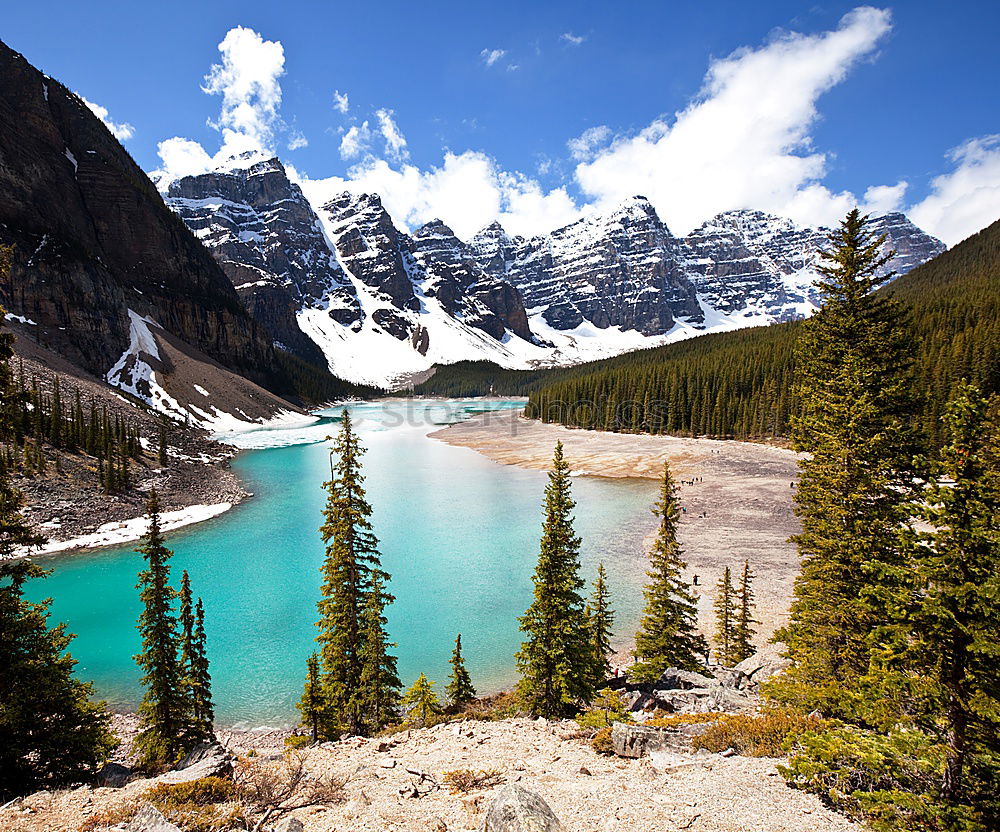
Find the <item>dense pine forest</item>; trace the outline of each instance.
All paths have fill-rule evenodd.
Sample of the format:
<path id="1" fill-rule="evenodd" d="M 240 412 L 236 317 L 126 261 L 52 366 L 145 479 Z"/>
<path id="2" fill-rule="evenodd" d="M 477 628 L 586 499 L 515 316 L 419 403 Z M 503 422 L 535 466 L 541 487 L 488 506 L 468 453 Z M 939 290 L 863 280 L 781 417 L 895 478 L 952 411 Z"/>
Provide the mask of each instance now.
<path id="1" fill-rule="evenodd" d="M 464 362 L 441 368 L 414 392 L 441 395 L 529 395 L 526 415 L 546 421 L 611 431 L 664 433 L 745 439 L 786 438 L 795 406 L 791 395 L 795 373 L 794 346 L 801 324 L 794 322 L 762 328 L 715 334 L 570 368 L 527 371 L 504 370 L 486 362 Z M 923 433 L 936 443 L 940 440 L 940 416 L 953 384 L 964 377 L 988 394 L 1000 390 L 1000 225 L 999 221 L 945 253 L 893 282 L 881 292 L 895 296 L 907 306 L 916 351 L 915 386 L 921 403 L 919 417 Z"/>

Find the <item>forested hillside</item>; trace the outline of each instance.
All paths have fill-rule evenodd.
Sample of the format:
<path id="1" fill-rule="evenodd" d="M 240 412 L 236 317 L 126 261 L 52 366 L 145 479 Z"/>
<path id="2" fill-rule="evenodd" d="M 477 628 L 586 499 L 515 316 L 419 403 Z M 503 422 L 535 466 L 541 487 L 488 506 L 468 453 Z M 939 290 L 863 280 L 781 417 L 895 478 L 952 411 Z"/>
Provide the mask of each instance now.
<path id="1" fill-rule="evenodd" d="M 546 421 L 602 430 L 676 433 L 750 439 L 785 437 L 794 405 L 790 394 L 794 372 L 793 348 L 799 324 L 791 323 L 759 329 L 711 335 L 594 364 L 533 374 L 499 373 L 490 378 L 496 393 L 529 394 L 526 415 Z M 916 360 L 915 387 L 921 402 L 921 426 L 929 438 L 937 441 L 942 407 L 954 382 L 965 377 L 989 394 L 1000 390 L 1000 221 L 881 290 L 891 292 L 908 306 Z M 474 367 L 456 368 L 437 383 L 449 382 L 460 393 L 462 385 L 471 386 Z"/>

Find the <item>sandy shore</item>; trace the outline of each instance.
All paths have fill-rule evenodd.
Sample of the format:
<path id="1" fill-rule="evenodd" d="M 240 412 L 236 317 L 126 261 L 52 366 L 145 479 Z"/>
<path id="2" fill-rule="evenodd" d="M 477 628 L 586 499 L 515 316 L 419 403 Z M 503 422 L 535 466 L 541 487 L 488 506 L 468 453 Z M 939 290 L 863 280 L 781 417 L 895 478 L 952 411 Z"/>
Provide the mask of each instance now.
<path id="1" fill-rule="evenodd" d="M 658 478 L 666 461 L 677 479 L 682 481 L 680 493 L 685 510 L 679 530 L 692 581 L 697 576 L 701 625 L 709 633 L 715 621 L 711 609 L 715 584 L 727 564 L 737 573 L 748 557 L 757 576 L 754 585 L 758 606 L 758 643 L 763 643 L 786 619 L 798 563 L 795 548 L 787 539 L 800 528 L 792 509 L 792 483 L 797 478 L 796 454 L 789 450 L 750 443 L 656 436 L 619 434 L 572 429 L 525 419 L 515 412 L 488 413 L 429 434 L 449 444 L 471 448 L 500 463 L 548 470 L 555 441 L 563 441 L 565 454 L 575 475 Z M 645 551 L 636 551 L 636 569 L 646 569 Z"/>

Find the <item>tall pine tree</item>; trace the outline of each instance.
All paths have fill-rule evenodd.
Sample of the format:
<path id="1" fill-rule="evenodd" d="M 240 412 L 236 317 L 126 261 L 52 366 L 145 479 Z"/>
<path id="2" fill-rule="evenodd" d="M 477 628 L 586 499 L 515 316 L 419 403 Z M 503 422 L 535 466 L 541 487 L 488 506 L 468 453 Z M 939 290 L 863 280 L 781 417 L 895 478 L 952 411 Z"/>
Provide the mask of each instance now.
<path id="1" fill-rule="evenodd" d="M 160 529 L 160 517 L 158 497 L 154 489 L 149 496 L 146 507 L 149 529 L 138 551 L 146 560 L 146 567 L 139 575 L 138 587 L 142 604 L 138 625 L 143 647 L 134 658 L 143 672 L 142 681 L 145 691 L 139 710 L 140 732 L 135 741 L 135 748 L 143 765 L 151 769 L 175 762 L 188 748 L 187 724 L 190 710 L 179 655 L 180 644 L 173 604 L 177 594 L 169 585 L 169 560 L 173 553 L 165 546 Z"/>
<path id="2" fill-rule="evenodd" d="M 190 656 L 188 669 L 189 691 L 195 735 L 199 741 L 211 741 L 214 737 L 214 704 L 212 698 L 209 662 L 207 654 L 206 633 L 204 623 L 204 609 L 202 599 L 198 598 L 195 608 L 195 618 L 192 642 L 188 652 Z"/>
<path id="3" fill-rule="evenodd" d="M 792 420 L 795 449 L 805 453 L 800 462 L 801 476 L 795 494 L 796 510 L 802 521 L 802 532 L 795 537 L 801 560 L 789 622 L 775 637 L 786 644 L 793 666 L 771 688 L 774 698 L 807 710 L 818 708 L 832 714 L 849 715 L 854 706 L 853 688 L 870 667 L 873 645 L 870 637 L 886 623 L 898 589 L 893 577 L 902 560 L 898 529 L 907 521 L 907 505 L 913 490 L 911 368 L 912 341 L 900 306 L 890 295 L 871 291 L 889 277 L 884 268 L 894 252 L 883 251 L 885 237 L 875 237 L 867 228 L 869 220 L 855 208 L 830 236 L 831 250 L 821 252 L 820 311 L 803 323 L 796 349 L 797 372 L 795 390 L 801 413 Z"/>
<path id="4" fill-rule="evenodd" d="M 635 655 L 639 661 L 629 673 L 630 677 L 641 680 L 655 680 L 670 666 L 694 671 L 701 668 L 708 649 L 704 639 L 697 629 L 697 601 L 689 585 L 682 577 L 686 566 L 677 537 L 677 528 L 681 512 L 675 484 L 667 464 L 665 465 L 659 500 L 652 512 L 661 519 L 650 557 L 649 582 L 644 590 L 645 608 L 635 640 Z"/>
<path id="5" fill-rule="evenodd" d="M 470 674 L 466 668 L 462 652 L 461 633 L 456 636 L 455 646 L 450 660 L 451 670 L 449 682 L 446 688 L 446 694 L 449 706 L 453 711 L 458 712 L 476 697 L 476 691 L 473 685 Z"/>
<path id="6" fill-rule="evenodd" d="M 400 681 L 398 677 L 396 657 L 389 650 L 397 645 L 388 641 L 384 612 L 385 606 L 395 599 L 383 591 L 380 574 L 376 572 L 366 599 L 361 621 L 361 697 L 364 716 L 364 728 L 366 733 L 375 734 L 395 720 L 399 701 Z"/>
<path id="7" fill-rule="evenodd" d="M 381 568 L 377 541 L 370 523 L 371 507 L 366 500 L 361 463 L 363 452 L 349 413 L 344 409 L 341 429 L 331 452 L 331 479 L 323 486 L 329 491 L 320 533 L 327 549 L 321 569 L 323 581 L 318 609 L 321 618 L 317 621 L 324 703 L 321 734 L 332 737 L 345 733 L 360 734 L 368 730 L 366 694 L 362 681 L 362 673 L 382 679 L 377 707 L 384 716 L 383 697 L 391 693 L 395 670 L 394 659 L 387 654 L 382 609 L 392 598 L 380 589 L 390 578 Z M 381 647 L 374 643 L 372 634 L 377 630 L 382 641 Z M 369 643 L 367 672 L 365 662 L 366 628 Z M 367 627 L 363 617 L 370 604 Z"/>
<path id="8" fill-rule="evenodd" d="M 922 728 L 944 744 L 947 755 L 939 792 L 946 803 L 981 807 L 988 828 L 1000 828 L 1000 801 L 996 796 L 996 779 L 1000 774 L 1000 425 L 988 416 L 988 402 L 973 385 L 958 384 L 944 416 L 946 443 L 921 506 L 921 516 L 931 529 L 916 536 L 914 582 L 906 615 L 909 630 L 905 659 L 911 678 L 918 680 L 917 691 L 905 710 L 917 713 Z"/>
<path id="9" fill-rule="evenodd" d="M 297 707 L 301 715 L 301 724 L 309 728 L 312 742 L 317 742 L 320 734 L 320 725 L 323 718 L 323 711 L 325 702 L 320 675 L 318 654 L 314 652 L 307 660 L 307 670 L 303 693 Z"/>
<path id="10" fill-rule="evenodd" d="M 609 640 L 613 634 L 611 628 L 614 623 L 614 612 L 610 604 L 611 597 L 606 578 L 606 572 L 602 562 L 598 566 L 596 581 L 594 581 L 592 593 L 586 607 L 586 613 L 591 635 L 591 644 L 594 655 L 595 667 L 595 687 L 601 687 L 610 674 L 610 665 L 609 658 L 613 653 Z"/>
<path id="11" fill-rule="evenodd" d="M 579 550 L 580 540 L 574 533 L 572 512 L 575 504 L 571 496 L 569 467 L 564 458 L 562 444 L 557 442 L 545 495 L 545 516 L 539 556 L 533 578 L 534 586 L 533 601 L 520 620 L 521 629 L 527 636 L 515 658 L 521 677 L 517 690 L 523 703 L 533 714 L 551 718 L 560 717 L 593 698 L 595 665 L 581 591 L 585 585 L 580 576 Z"/>
<path id="12" fill-rule="evenodd" d="M 730 667 L 739 662 L 736 655 L 737 599 L 732 580 L 731 568 L 727 565 L 717 584 L 714 605 L 716 620 L 715 640 L 717 661 L 724 666 Z"/>
<path id="13" fill-rule="evenodd" d="M 754 626 L 757 622 L 754 618 L 755 598 L 752 586 L 755 576 L 747 559 L 744 564 L 740 579 L 736 601 L 737 605 L 734 635 L 734 664 L 738 663 L 755 654 L 753 639 L 756 634 Z"/>

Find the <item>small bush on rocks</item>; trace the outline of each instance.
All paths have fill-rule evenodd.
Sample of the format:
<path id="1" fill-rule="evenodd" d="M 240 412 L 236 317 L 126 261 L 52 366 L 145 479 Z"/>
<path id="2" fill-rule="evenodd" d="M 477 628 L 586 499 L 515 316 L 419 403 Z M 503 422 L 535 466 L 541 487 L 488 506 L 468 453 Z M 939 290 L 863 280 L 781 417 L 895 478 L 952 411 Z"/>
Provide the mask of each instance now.
<path id="1" fill-rule="evenodd" d="M 612 729 L 610 726 L 599 729 L 590 742 L 596 752 L 603 755 L 613 755 L 614 751 L 612 737 Z"/>
<path id="2" fill-rule="evenodd" d="M 451 794 L 467 793 L 473 790 L 492 787 L 503 782 L 503 773 L 497 769 L 485 770 L 462 769 L 445 772 L 442 777 L 444 784 L 448 786 Z"/>
<path id="3" fill-rule="evenodd" d="M 615 722 L 630 723 L 633 719 L 625 704 L 620 692 L 604 689 L 592 704 L 590 708 L 576 717 L 576 722 L 583 728 L 599 729 L 609 727 Z"/>
<path id="4" fill-rule="evenodd" d="M 645 720 L 642 724 L 651 727 L 676 728 L 689 725 L 710 723 L 718 720 L 723 714 L 715 712 L 706 712 L 704 713 L 674 714 Z"/>
<path id="5" fill-rule="evenodd" d="M 176 784 L 160 784 L 145 792 L 142 799 L 150 803 L 162 813 L 167 819 L 187 832 L 214 832 L 231 828 L 240 814 L 239 808 L 231 802 L 237 800 L 233 781 L 218 777 L 208 777 L 189 782 Z"/>
<path id="6" fill-rule="evenodd" d="M 703 734 L 693 738 L 693 745 L 695 749 L 703 748 L 713 752 L 720 752 L 730 748 L 742 755 L 754 757 L 777 757 L 784 756 L 785 741 L 809 731 L 816 731 L 824 728 L 824 721 L 817 717 L 805 716 L 784 710 L 774 710 L 761 715 L 747 714 L 718 714 Z"/>
<path id="7" fill-rule="evenodd" d="M 296 734 L 285 738 L 284 745 L 288 748 L 298 750 L 308 747 L 311 743 L 311 738 L 307 735 Z"/>

